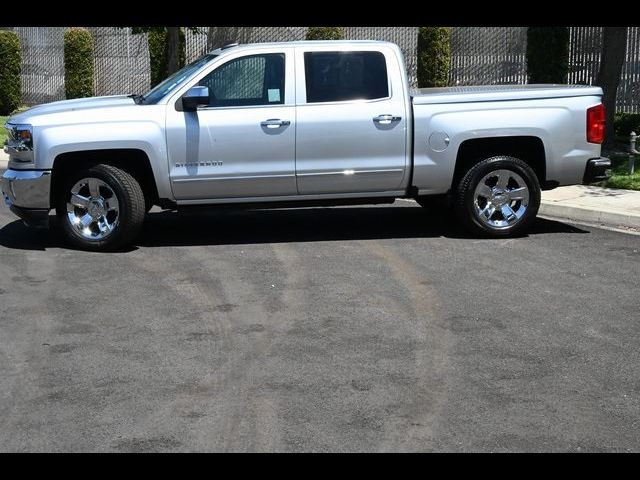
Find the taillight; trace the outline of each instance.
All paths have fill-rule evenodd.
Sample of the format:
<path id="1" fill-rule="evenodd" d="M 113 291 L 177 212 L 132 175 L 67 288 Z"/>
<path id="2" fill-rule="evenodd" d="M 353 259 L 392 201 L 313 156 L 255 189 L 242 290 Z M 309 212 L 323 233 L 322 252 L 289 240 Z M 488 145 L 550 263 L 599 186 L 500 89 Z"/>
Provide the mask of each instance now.
<path id="1" fill-rule="evenodd" d="M 604 141 L 605 133 L 605 109 L 603 104 L 600 104 L 587 109 L 587 126 L 586 130 L 587 134 L 587 142 L 600 144 Z"/>

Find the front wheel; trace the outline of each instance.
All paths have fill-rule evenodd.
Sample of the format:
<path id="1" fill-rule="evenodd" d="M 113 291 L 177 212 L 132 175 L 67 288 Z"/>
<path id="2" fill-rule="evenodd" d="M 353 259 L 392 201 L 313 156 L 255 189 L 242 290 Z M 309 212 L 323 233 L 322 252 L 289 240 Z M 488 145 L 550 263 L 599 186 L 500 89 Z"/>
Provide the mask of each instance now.
<path id="1" fill-rule="evenodd" d="M 516 236 L 524 233 L 534 221 L 540 205 L 541 192 L 537 176 L 528 164 L 517 158 L 505 156 L 499 156 L 486 159 L 473 166 L 461 180 L 456 191 L 455 207 L 458 217 L 468 230 L 478 234 L 494 237 Z"/>
<path id="2" fill-rule="evenodd" d="M 57 199 L 56 212 L 63 234 L 69 242 L 80 249 L 96 251 L 104 251 L 113 250 L 132 242 L 141 230 L 146 212 L 144 194 L 137 180 L 128 173 L 111 165 L 99 164 L 77 174 L 68 180 Z"/>

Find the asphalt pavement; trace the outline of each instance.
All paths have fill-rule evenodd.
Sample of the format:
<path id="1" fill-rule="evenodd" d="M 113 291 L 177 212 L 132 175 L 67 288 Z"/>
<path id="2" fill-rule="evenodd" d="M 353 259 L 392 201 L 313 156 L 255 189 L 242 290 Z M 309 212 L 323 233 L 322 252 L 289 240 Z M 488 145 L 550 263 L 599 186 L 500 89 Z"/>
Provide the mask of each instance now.
<path id="1" fill-rule="evenodd" d="M 640 451 L 640 236 L 581 226 L 540 218 L 528 236 L 514 239 L 488 240 L 468 236 L 448 217 L 428 212 L 412 202 L 398 201 L 394 205 L 257 211 L 219 211 L 199 215 L 152 212 L 136 246 L 120 253 L 101 254 L 75 251 L 65 247 L 55 231 L 49 233 L 25 228 L 4 205 L 0 206 L 0 451 Z"/>

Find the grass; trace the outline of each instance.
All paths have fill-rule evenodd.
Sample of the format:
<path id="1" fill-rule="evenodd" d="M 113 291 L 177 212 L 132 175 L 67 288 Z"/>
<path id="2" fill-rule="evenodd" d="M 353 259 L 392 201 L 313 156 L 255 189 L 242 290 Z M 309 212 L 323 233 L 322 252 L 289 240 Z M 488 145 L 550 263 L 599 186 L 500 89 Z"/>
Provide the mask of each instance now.
<path id="1" fill-rule="evenodd" d="M 612 163 L 612 176 L 606 181 L 597 183 L 598 186 L 610 188 L 635 190 L 640 191 L 640 160 L 639 156 L 636 156 L 635 172 L 632 176 L 628 172 L 628 154 L 610 155 Z"/>
<path id="2" fill-rule="evenodd" d="M 8 118 L 8 116 L 0 116 L 0 151 L 3 147 L 4 143 L 7 138 L 7 134 L 5 129 L 4 126 L 5 123 Z"/>

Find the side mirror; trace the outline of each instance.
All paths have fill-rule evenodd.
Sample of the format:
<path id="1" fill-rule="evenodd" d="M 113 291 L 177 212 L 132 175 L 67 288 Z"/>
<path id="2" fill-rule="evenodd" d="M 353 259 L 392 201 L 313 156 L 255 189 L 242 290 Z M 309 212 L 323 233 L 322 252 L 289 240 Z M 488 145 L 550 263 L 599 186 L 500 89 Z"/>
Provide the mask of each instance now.
<path id="1" fill-rule="evenodd" d="M 210 99 L 209 91 L 208 87 L 204 86 L 192 86 L 182 97 L 182 105 L 184 111 L 196 111 L 198 106 L 209 105 Z"/>

